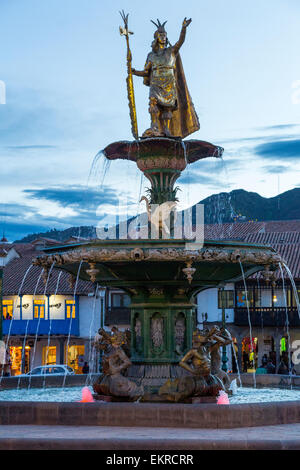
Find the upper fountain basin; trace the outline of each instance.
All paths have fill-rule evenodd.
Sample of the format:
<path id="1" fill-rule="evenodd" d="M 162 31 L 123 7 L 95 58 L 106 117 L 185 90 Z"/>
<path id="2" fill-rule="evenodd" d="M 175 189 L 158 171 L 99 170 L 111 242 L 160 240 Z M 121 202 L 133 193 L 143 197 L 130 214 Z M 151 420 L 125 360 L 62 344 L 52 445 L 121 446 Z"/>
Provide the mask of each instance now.
<path id="1" fill-rule="evenodd" d="M 208 142 L 197 140 L 190 140 L 184 141 L 180 139 L 176 139 L 160 137 L 161 138 L 149 138 L 136 141 L 120 141 L 112 143 L 105 148 L 103 152 L 107 159 L 111 160 L 120 159 L 130 160 L 136 162 L 138 167 L 142 171 L 153 168 L 170 168 L 182 171 L 189 164 L 208 157 L 221 158 L 224 150 L 222 147 L 216 146 Z"/>

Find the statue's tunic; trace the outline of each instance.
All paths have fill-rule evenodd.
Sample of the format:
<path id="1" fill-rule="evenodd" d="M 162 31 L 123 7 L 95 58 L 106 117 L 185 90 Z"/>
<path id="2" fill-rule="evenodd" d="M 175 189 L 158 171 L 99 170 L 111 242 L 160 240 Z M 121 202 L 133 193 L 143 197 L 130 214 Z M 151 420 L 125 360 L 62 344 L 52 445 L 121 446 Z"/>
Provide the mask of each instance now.
<path id="1" fill-rule="evenodd" d="M 175 72 L 176 55 L 175 55 L 171 46 L 158 52 L 150 52 L 146 61 L 145 68 L 150 69 L 150 90 L 149 97 L 157 99 L 157 104 L 164 107 L 168 107 L 173 109 L 177 109 L 177 96 Z"/>

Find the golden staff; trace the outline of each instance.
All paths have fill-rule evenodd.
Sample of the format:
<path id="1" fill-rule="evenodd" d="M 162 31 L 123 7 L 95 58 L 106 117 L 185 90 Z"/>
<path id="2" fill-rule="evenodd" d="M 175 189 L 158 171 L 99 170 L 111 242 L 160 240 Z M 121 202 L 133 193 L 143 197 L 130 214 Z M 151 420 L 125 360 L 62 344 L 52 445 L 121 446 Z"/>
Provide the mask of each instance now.
<path id="1" fill-rule="evenodd" d="M 126 80 L 127 86 L 127 91 L 129 104 L 131 123 L 132 133 L 135 139 L 138 140 L 138 131 L 136 110 L 134 92 L 131 61 L 132 63 L 132 56 L 131 51 L 129 45 L 129 34 L 133 34 L 133 32 L 129 31 L 128 26 L 128 18 L 129 14 L 125 15 L 124 11 L 119 12 L 124 22 L 124 28 L 120 26 L 119 28 L 120 34 L 125 36 L 126 40 L 127 48 L 127 69 L 128 75 Z"/>

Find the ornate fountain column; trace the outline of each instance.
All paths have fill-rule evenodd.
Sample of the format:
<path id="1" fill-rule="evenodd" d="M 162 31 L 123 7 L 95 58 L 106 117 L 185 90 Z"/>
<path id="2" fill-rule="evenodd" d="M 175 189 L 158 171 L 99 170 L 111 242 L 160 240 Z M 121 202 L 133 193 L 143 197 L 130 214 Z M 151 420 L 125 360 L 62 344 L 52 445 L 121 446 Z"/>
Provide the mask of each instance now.
<path id="1" fill-rule="evenodd" d="M 154 364 L 175 364 L 179 362 L 183 354 L 191 348 L 192 344 L 193 318 L 193 313 L 195 309 L 195 304 L 182 294 L 177 293 L 177 298 L 172 298 L 165 294 L 164 290 L 159 288 L 149 288 L 149 295 L 145 296 L 144 299 L 139 296 L 133 298 L 131 306 L 131 359 L 133 363 Z"/>

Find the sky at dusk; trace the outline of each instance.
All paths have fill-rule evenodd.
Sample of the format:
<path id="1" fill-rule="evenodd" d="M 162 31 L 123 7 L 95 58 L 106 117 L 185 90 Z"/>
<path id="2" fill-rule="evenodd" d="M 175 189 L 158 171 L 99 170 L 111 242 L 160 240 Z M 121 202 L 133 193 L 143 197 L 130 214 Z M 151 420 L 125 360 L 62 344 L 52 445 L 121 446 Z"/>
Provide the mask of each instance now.
<path id="1" fill-rule="evenodd" d="M 181 54 L 188 87 L 201 124 L 200 130 L 187 138 L 205 140 L 224 147 L 223 161 L 211 158 L 191 165 L 178 181 L 182 207 L 187 207 L 212 194 L 241 188 L 269 198 L 300 185 L 300 60 L 300 0 L 196 0 L 164 2 L 153 0 L 147 3 L 135 0 L 0 0 L 0 82 L 6 86 L 6 104 L 0 104 L 0 228 L 11 241 L 33 232 L 83 225 L 94 225 L 120 201 L 132 214 L 145 208 L 138 205 L 139 196 L 148 186 L 133 162 L 112 162 L 103 179 L 104 165 L 102 157 L 94 161 L 95 154 L 113 141 L 132 139 L 126 88 L 126 41 L 119 35 L 120 9 L 129 13 L 129 27 L 135 33 L 130 37 L 134 68 L 142 69 L 156 29 L 150 20 L 167 20 L 166 28 L 170 42 L 176 43 L 184 17 L 192 18 Z M 140 77 L 134 77 L 135 94 L 140 135 L 149 126 L 148 91 Z"/>

